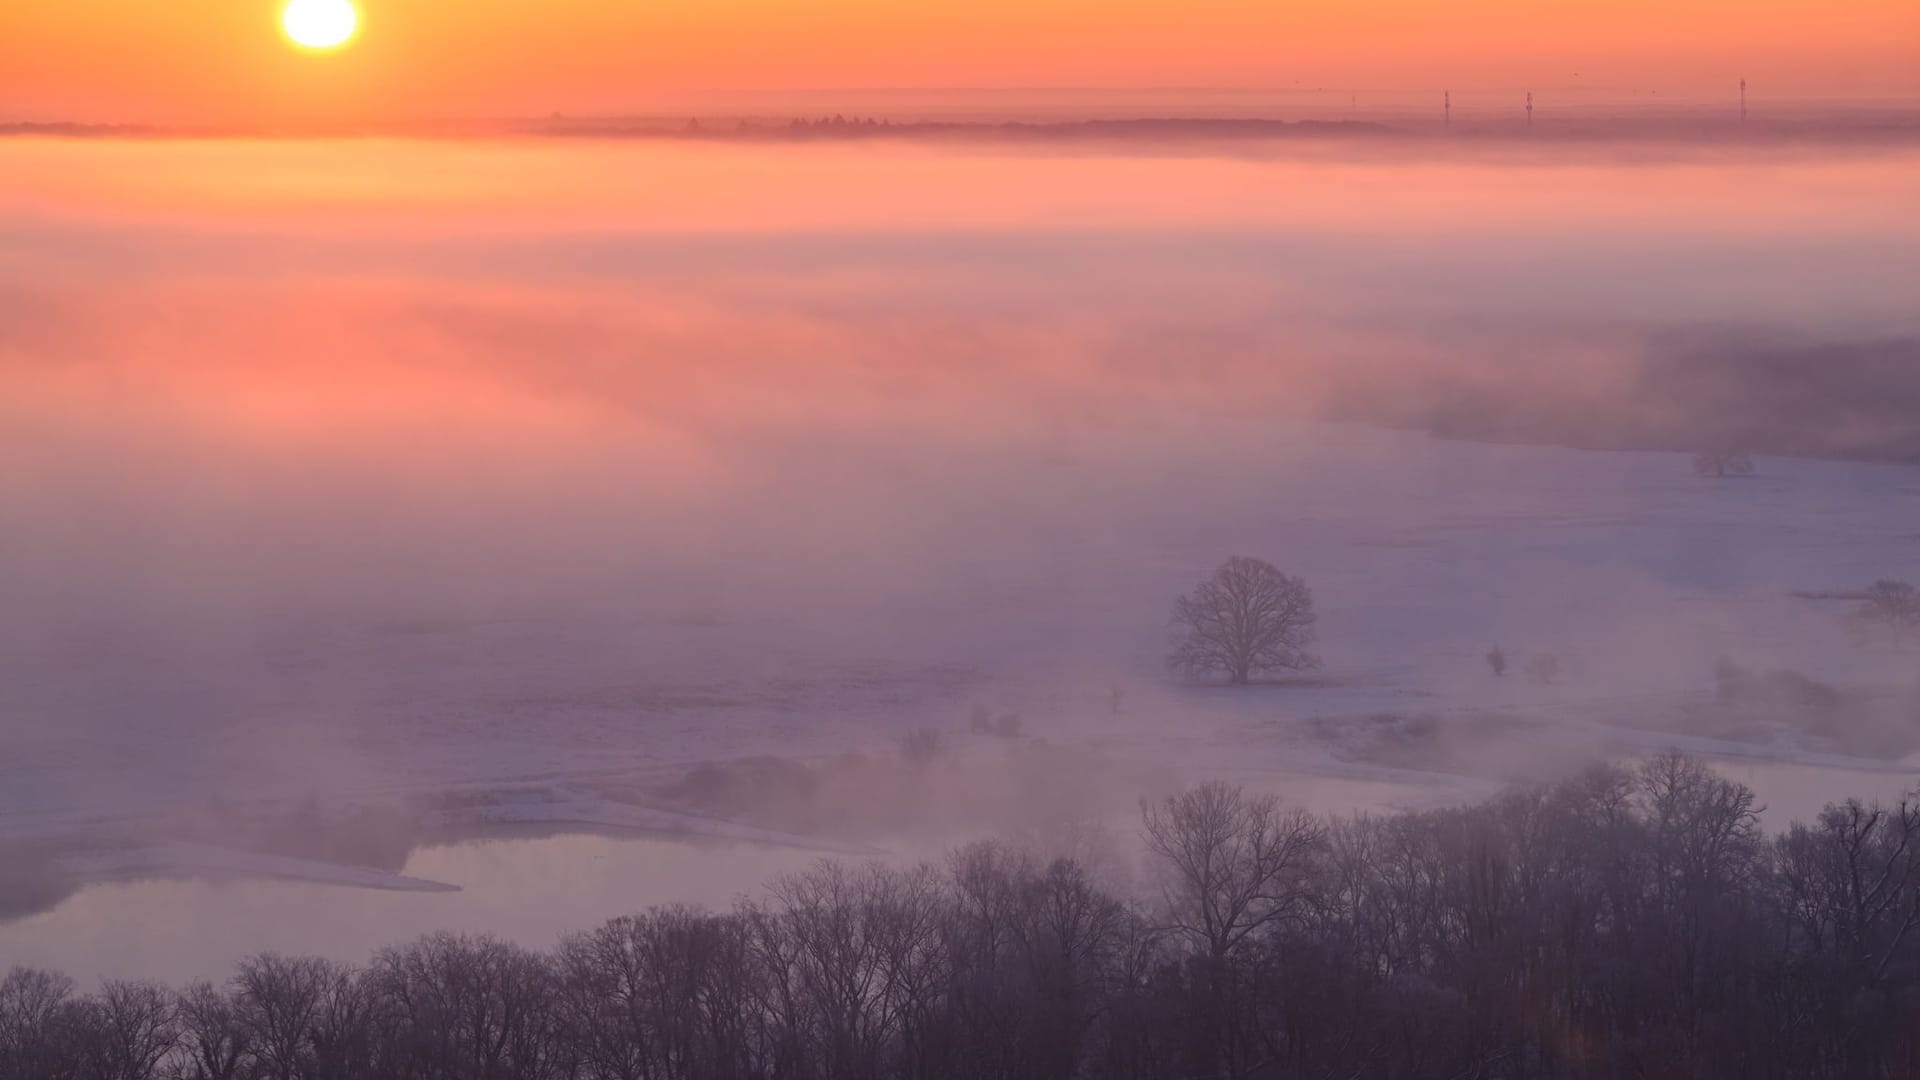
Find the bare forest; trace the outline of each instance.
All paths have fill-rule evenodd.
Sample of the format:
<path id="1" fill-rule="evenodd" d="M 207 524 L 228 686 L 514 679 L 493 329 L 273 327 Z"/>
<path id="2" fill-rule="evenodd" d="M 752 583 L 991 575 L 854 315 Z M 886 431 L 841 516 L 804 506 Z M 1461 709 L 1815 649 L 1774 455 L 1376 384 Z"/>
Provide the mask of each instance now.
<path id="1" fill-rule="evenodd" d="M 542 952 L 488 937 L 437 934 L 381 951 L 363 966 L 269 954 L 248 958 L 222 986 L 108 982 L 84 995 L 63 975 L 17 967 L 0 984 L 0 1076 L 10 1080 L 684 1080 L 950 1078 L 1293 1078 L 1907 1077 L 1920 1068 L 1915 1009 L 1920 1009 L 1920 806 L 1834 803 L 1815 821 L 1763 835 L 1752 792 L 1682 755 L 1662 754 L 1632 766 L 1599 765 L 1553 786 L 1519 788 L 1477 806 L 1376 816 L 1315 817 L 1227 784 L 1206 784 L 1141 807 L 1148 886 L 1123 896 L 1082 863 L 981 842 L 914 868 L 825 861 L 721 912 L 674 905 L 615 919 Z"/>

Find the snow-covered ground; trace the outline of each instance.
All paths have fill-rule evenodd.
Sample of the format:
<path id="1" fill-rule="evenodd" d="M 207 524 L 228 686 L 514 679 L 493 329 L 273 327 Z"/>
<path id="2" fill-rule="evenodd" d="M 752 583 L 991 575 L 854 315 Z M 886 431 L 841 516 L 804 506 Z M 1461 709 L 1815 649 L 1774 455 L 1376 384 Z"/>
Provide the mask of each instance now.
<path id="1" fill-rule="evenodd" d="M 1432 393 L 1435 371 L 1500 386 L 1616 389 L 1646 353 L 1684 343 L 1910 341 L 1920 336 L 1910 151 L 1801 154 L 1583 147 L 1580 160 L 1464 146 L 1271 152 L 540 144 L 19 142 L 0 153 L 0 554 L 0 846 L 36 859 L 115 850 L 126 864 L 74 863 L 85 874 L 209 872 L 473 885 L 402 834 L 373 875 L 290 849 L 253 864 L 233 853 L 288 823 L 366 813 L 455 839 L 510 827 L 726 835 L 780 859 L 931 844 L 1030 807 L 1111 818 L 1166 785 L 1223 775 L 1320 809 L 1446 805 L 1595 759 L 1682 747 L 1755 784 L 1776 825 L 1845 794 L 1896 795 L 1919 778 L 1914 650 L 1856 636 L 1844 597 L 1881 577 L 1920 578 L 1920 470 L 1893 465 L 1763 457 L 1755 478 L 1703 479 L 1684 454 L 1473 443 L 1316 418 Z M 1265 558 L 1313 587 L 1321 670 L 1243 689 L 1181 684 L 1164 669 L 1170 602 L 1234 553 Z M 711 765 L 750 757 L 890 786 L 883 821 L 739 820 L 669 799 Z M 1755 671 L 1794 670 L 1847 698 L 1843 715 L 1714 700 L 1721 657 Z M 939 732 L 955 769 L 925 788 L 848 760 L 899 762 L 903 735 Z M 72 936 L 117 916 L 111 886 L 81 890 Z M 972 734 L 975 711 L 1020 718 L 1019 739 Z M 1524 674 L 1543 653 L 1562 659 L 1551 684 Z M 380 905 L 481 903 L 397 892 Z M 1515 669 L 1496 679 L 1482 657 L 1498 645 Z M 98 178 L 143 176 L 139 201 Z M 673 900 L 673 881 L 647 879 L 646 900 Z"/>
<path id="2" fill-rule="evenodd" d="M 85 668 L 13 671 L 10 692 L 74 719 L 15 737 L 0 768 L 0 827 L 13 834 L 106 826 L 206 804 L 381 801 L 422 793 L 552 788 L 669 777 L 700 761 L 766 755 L 808 759 L 852 750 L 893 754 L 901 734 L 927 727 L 962 742 L 973 707 L 1020 714 L 1026 735 L 1200 775 L 1329 777 L 1467 796 L 1581 755 L 1679 747 L 1728 760 L 1793 762 L 1870 773 L 1910 768 L 1788 724 L 1698 726 L 1712 706 L 1712 663 L 1724 655 L 1754 668 L 1788 667 L 1849 690 L 1893 696 L 1913 679 L 1912 656 L 1857 640 L 1846 602 L 1799 599 L 1793 593 L 1845 591 L 1912 566 L 1920 533 L 1920 474 L 1895 466 L 1768 459 L 1755 480 L 1701 480 L 1677 456 L 1458 443 L 1361 428 L 1244 426 L 1223 453 L 1249 462 L 1229 477 L 1200 459 L 1182 482 L 1085 457 L 1032 469 L 1012 493 L 1022 517 L 964 521 L 892 576 L 897 589 L 784 590 L 780 578 L 803 570 L 774 558 L 709 587 L 696 611 L 668 585 L 614 604 L 570 597 L 516 617 L 466 619 L 435 608 L 258 616 L 269 649 L 221 659 L 240 670 L 211 671 L 151 640 L 140 653 L 90 642 Z M 1310 581 L 1320 610 L 1322 670 L 1289 683 L 1237 689 L 1179 684 L 1162 669 L 1167 604 L 1226 553 L 1258 553 Z M 1497 644 L 1520 666 L 1536 651 L 1564 656 L 1567 673 L 1550 685 L 1490 674 L 1481 656 Z M 860 575 L 858 541 L 848 539 L 847 563 L 811 571 L 841 581 Z"/>
<path id="3" fill-rule="evenodd" d="M 196 844 L 169 844 L 107 851 L 77 851 L 60 858 L 61 868 L 86 882 L 167 875 L 218 878 L 265 878 L 398 891 L 433 892 L 457 891 L 457 886 L 364 868 L 247 852 L 240 852 Z"/>

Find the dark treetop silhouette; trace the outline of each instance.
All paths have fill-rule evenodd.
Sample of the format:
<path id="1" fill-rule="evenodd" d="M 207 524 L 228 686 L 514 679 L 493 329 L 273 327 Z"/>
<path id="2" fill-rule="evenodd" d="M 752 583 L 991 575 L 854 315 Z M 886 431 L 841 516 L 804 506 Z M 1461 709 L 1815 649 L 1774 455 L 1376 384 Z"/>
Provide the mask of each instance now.
<path id="1" fill-rule="evenodd" d="M 1752 792 L 1694 760 L 1666 753 L 1631 768 L 1601 763 L 1551 786 L 1518 788 L 1477 806 L 1329 818 L 1281 808 L 1269 797 L 1213 783 L 1141 807 L 1147 871 L 1162 884 L 1158 899 L 1116 892 L 1082 864 L 982 842 L 929 867 L 822 863 L 722 912 L 666 906 L 615 919 L 540 953 L 496 939 L 437 934 L 382 950 L 364 967 L 307 957 L 252 956 L 226 982 L 179 988 L 110 980 L 88 995 L 59 973 L 20 968 L 0 977 L 0 1080 L 1258 1080 L 1336 1077 L 1357 1080 L 1910 1080 L 1920 1069 L 1920 806 L 1839 803 L 1771 838 L 1761 831 Z"/>

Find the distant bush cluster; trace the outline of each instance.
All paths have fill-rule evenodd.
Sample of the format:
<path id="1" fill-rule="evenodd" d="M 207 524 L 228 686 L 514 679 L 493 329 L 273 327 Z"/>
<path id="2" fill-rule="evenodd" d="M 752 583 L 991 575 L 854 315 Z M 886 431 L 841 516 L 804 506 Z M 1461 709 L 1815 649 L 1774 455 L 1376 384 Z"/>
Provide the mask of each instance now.
<path id="1" fill-rule="evenodd" d="M 971 733 L 978 735 L 992 735 L 1010 739 L 1021 738 L 1024 728 L 1022 719 L 1018 714 L 1006 713 L 995 716 L 984 705 L 976 704 L 971 711 L 969 725 Z"/>
<path id="2" fill-rule="evenodd" d="M 1907 581 L 1883 579 L 1875 582 L 1868 590 L 1855 616 L 1865 624 L 1884 630 L 1902 634 L 1920 633 L 1920 589 Z"/>
<path id="3" fill-rule="evenodd" d="M 1539 653 L 1526 658 L 1524 672 L 1529 680 L 1542 685 L 1554 685 L 1566 671 L 1566 661 L 1561 655 L 1553 653 Z M 1497 646 L 1484 655 L 1484 659 L 1494 677 L 1505 678 L 1510 666 L 1510 659 L 1503 648 Z"/>
<path id="4" fill-rule="evenodd" d="M 1723 656 L 1713 665 L 1716 699 L 1723 703 L 1775 706 L 1802 710 L 1831 711 L 1843 704 L 1846 698 L 1839 690 L 1796 671 L 1777 669 L 1758 671 L 1747 668 Z"/>
<path id="5" fill-rule="evenodd" d="M 1139 777 L 1141 770 L 1088 749 L 1025 736 L 1019 716 L 1009 713 L 995 717 L 984 732 L 972 733 L 962 724 L 904 732 L 892 748 L 806 759 L 766 756 L 704 762 L 680 775 L 632 789 L 610 789 L 615 797 L 642 805 L 704 815 L 794 834 L 873 840 L 923 832 L 951 837 L 956 829 L 977 832 L 1013 832 L 1037 822 L 1057 822 L 1099 812 L 1124 812 L 1128 804 L 1121 791 L 1165 789 Z"/>
<path id="6" fill-rule="evenodd" d="M 1475 807 L 1336 820 L 1312 816 L 1222 784 L 1199 787 L 1143 809 L 1143 840 L 1158 888 L 1151 902 L 1123 900 L 1071 860 L 1041 861 L 990 843 L 961 849 L 938 868 L 823 863 L 724 913 L 669 906 L 614 920 L 541 953 L 487 938 L 435 935 L 381 952 L 365 967 L 263 954 L 243 962 L 228 983 L 182 989 L 116 981 L 84 996 L 59 974 L 17 968 L 0 983 L 0 1076 L 8 1080 L 1009 1080 L 1254 1078 L 1893 1078 L 1920 1075 L 1920 808 L 1840 804 L 1776 837 L 1762 835 L 1750 791 L 1671 754 L 1632 769 L 1599 766 L 1554 787 L 1519 790 Z"/>

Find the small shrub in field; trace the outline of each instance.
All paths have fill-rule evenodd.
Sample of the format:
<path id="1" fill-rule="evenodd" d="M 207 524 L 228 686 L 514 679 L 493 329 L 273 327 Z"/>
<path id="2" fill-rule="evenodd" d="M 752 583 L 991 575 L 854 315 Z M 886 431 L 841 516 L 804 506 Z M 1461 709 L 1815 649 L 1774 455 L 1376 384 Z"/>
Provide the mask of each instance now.
<path id="1" fill-rule="evenodd" d="M 907 734 L 902 740 L 901 749 L 903 758 L 910 764 L 916 767 L 924 767 L 940 756 L 944 749 L 943 741 L 938 732 L 928 729 L 920 729 Z"/>
<path id="2" fill-rule="evenodd" d="M 1905 580 L 1882 579 L 1869 588 L 1865 598 L 1855 614 L 1862 622 L 1884 629 L 1905 633 L 1920 631 L 1920 589 Z"/>

